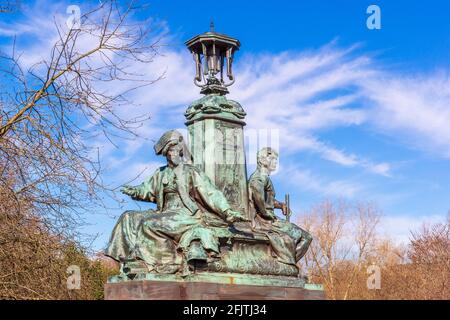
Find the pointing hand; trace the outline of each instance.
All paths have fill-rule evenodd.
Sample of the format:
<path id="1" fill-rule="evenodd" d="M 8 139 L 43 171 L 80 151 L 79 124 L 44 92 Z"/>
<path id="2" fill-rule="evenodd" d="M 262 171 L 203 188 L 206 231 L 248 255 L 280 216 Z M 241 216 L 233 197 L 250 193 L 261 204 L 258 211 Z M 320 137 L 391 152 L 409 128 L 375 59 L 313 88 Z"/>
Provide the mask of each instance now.
<path id="1" fill-rule="evenodd" d="M 122 187 L 120 191 L 123 193 L 132 197 L 134 197 L 136 194 L 137 193 L 135 188 L 131 186 L 126 185 Z"/>

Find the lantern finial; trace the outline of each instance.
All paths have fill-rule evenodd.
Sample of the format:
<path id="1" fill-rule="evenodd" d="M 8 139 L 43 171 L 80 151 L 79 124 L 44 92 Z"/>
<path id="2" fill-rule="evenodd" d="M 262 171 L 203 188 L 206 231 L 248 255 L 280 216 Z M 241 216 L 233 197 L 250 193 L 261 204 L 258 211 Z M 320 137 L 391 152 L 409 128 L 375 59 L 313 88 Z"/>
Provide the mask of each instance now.
<path id="1" fill-rule="evenodd" d="M 226 35 L 214 32 L 214 23 L 211 19 L 210 27 L 210 31 L 196 36 L 186 42 L 186 45 L 193 55 L 196 68 L 196 74 L 193 82 L 198 86 L 202 88 L 201 94 L 218 94 L 223 95 L 228 93 L 227 87 L 233 84 L 235 80 L 232 70 L 234 52 L 238 50 L 240 46 L 240 42 L 236 39 L 230 37 Z M 224 66 L 226 69 L 226 75 L 230 82 L 226 83 L 224 80 Z"/>

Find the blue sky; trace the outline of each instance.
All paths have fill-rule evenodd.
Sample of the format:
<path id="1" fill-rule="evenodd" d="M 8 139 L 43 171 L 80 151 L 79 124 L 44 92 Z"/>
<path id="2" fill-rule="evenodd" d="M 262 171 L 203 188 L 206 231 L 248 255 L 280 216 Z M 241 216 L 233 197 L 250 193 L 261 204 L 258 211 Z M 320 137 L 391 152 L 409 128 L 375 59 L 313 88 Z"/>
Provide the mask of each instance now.
<path id="1" fill-rule="evenodd" d="M 183 113 L 189 103 L 200 96 L 192 81 L 194 71 L 192 59 L 182 43 L 193 36 L 208 30 L 211 18 L 215 23 L 216 31 L 238 38 L 242 44 L 235 61 L 236 84 L 230 88 L 230 98 L 238 100 L 247 112 L 247 131 L 279 130 L 280 168 L 273 178 L 279 196 L 290 193 L 292 206 L 299 214 L 324 198 L 374 201 L 385 214 L 383 229 L 397 240 L 404 241 L 410 229 L 415 229 L 424 221 L 443 220 L 450 208 L 450 37 L 450 2 L 441 0 L 418 1 L 299 1 L 168 1 L 149 1 L 150 6 L 138 19 L 153 17 L 155 27 L 166 31 L 164 55 L 143 70 L 153 76 L 165 70 L 165 79 L 131 97 L 142 110 L 148 111 L 154 117 L 139 130 L 144 138 L 120 143 L 117 149 L 100 140 L 95 142 L 102 148 L 107 181 L 119 186 L 143 171 L 136 184 L 164 161 L 152 154 L 152 143 L 163 130 L 184 127 Z M 28 64 L 44 55 L 52 40 L 53 30 L 49 14 L 65 19 L 67 4 L 78 4 L 83 11 L 97 2 L 93 0 L 68 2 L 24 1 L 20 13 L 0 16 L 0 45 L 4 50 L 11 43 L 12 35 L 17 35 Z M 93 215 L 88 219 L 92 224 L 86 231 L 100 234 L 95 244 L 99 248 L 104 246 L 120 211 L 116 210 L 108 215 Z M 366 26 L 367 6 L 377 4 L 381 10 L 381 30 L 369 30 Z M 124 204 L 124 209 L 137 208 L 130 200 Z"/>

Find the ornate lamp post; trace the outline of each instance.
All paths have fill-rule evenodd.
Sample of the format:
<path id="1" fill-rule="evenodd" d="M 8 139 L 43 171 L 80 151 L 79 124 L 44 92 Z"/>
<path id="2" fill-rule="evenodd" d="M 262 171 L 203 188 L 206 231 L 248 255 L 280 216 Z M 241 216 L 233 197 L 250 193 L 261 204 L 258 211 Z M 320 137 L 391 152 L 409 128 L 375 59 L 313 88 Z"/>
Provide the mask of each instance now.
<path id="1" fill-rule="evenodd" d="M 233 59 L 235 51 L 239 50 L 240 44 L 238 40 L 225 35 L 214 32 L 214 26 L 211 21 L 210 31 L 196 36 L 189 40 L 185 43 L 192 54 L 195 62 L 196 70 L 196 74 L 193 82 L 198 86 L 202 88 L 201 93 L 206 94 L 213 93 L 224 94 L 228 93 L 227 87 L 233 84 L 235 80 L 232 69 Z M 226 66 L 226 75 L 230 82 L 225 83 L 224 76 L 224 69 Z M 218 79 L 218 74 L 220 74 Z"/>
<path id="2" fill-rule="evenodd" d="M 190 105 L 185 112 L 186 122 L 189 134 L 189 143 L 194 165 L 205 172 L 210 179 L 224 194 L 234 210 L 248 213 L 248 199 L 247 180 L 243 128 L 245 124 L 244 120 L 246 113 L 238 102 L 225 98 L 228 91 L 227 87 L 234 83 L 234 77 L 232 67 L 234 54 L 240 47 L 239 41 L 226 35 L 214 32 L 212 24 L 210 31 L 196 36 L 186 42 L 187 47 L 194 57 L 196 71 L 194 83 L 202 88 L 200 92 L 205 95 Z M 225 68 L 228 81 L 224 80 L 224 72 Z"/>

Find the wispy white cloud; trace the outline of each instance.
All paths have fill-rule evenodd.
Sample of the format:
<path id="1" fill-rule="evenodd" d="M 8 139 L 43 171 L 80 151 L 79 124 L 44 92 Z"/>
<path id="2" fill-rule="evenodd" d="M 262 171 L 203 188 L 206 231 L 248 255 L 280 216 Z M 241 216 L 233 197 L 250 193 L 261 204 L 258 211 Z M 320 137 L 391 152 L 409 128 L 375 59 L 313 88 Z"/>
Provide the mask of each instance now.
<path id="1" fill-rule="evenodd" d="M 437 223 L 445 223 L 446 219 L 445 214 L 435 214 L 415 216 L 405 214 L 401 215 L 387 215 L 383 216 L 380 222 L 379 229 L 381 235 L 388 237 L 400 244 L 400 243 L 407 244 L 411 238 L 412 232 L 418 232 L 424 224 L 427 225 L 431 225 Z"/>
<path id="2" fill-rule="evenodd" d="M 11 47 L 13 38 L 16 46 L 15 49 L 17 56 L 20 56 L 20 63 L 23 69 L 27 70 L 46 59 L 50 57 L 52 47 L 58 39 L 58 35 L 56 25 L 64 26 L 67 16 L 65 13 L 66 6 L 61 2 L 36 1 L 32 3 L 21 3 L 20 11 L 22 18 L 12 22 L 10 21 L 6 22 L 0 21 L 0 36 L 4 39 L 9 39 L 6 45 L 0 46 L 0 50 L 9 53 L 13 52 Z"/>
<path id="3" fill-rule="evenodd" d="M 164 165 L 163 161 L 159 162 L 158 161 L 132 162 L 130 160 L 126 166 L 126 170 L 121 170 L 119 175 L 114 175 L 113 179 L 114 178 L 118 184 L 124 184 L 124 182 L 133 180 L 133 184 L 138 184 L 142 182 L 149 176 L 153 174 L 156 169 Z"/>
<path id="4" fill-rule="evenodd" d="M 378 163 L 344 149 L 338 148 L 325 141 L 321 141 L 318 135 L 320 131 L 340 127 L 358 126 L 368 121 L 368 111 L 358 107 L 361 96 L 358 88 L 361 79 L 373 77 L 376 73 L 372 68 L 371 58 L 362 55 L 356 56 L 353 52 L 358 46 L 340 50 L 333 43 L 314 51 L 295 54 L 283 53 L 278 55 L 248 56 L 241 60 L 242 70 L 238 69 L 237 73 L 240 77 L 231 95 L 241 102 L 248 113 L 248 128 L 278 130 L 280 139 L 279 143 L 281 151 L 292 155 L 303 151 L 315 153 L 324 159 L 346 167 L 359 167 L 376 174 L 390 176 L 391 164 L 384 162 Z"/>
<path id="5" fill-rule="evenodd" d="M 435 74 L 411 76 L 400 76 L 392 74 L 384 74 L 378 78 L 362 81 L 362 92 L 372 106 L 370 118 L 376 126 L 376 130 L 389 135 L 411 147 L 445 158 L 450 158 L 450 75 L 448 71 L 444 71 Z"/>
<path id="6" fill-rule="evenodd" d="M 363 187 L 360 183 L 355 182 L 350 179 L 330 179 L 314 173 L 307 169 L 291 166 L 289 165 L 282 168 L 282 174 L 280 178 L 283 182 L 295 186 L 299 192 L 308 191 L 315 193 L 321 197 L 346 198 L 354 198 L 358 193 L 362 191 Z"/>
<path id="7" fill-rule="evenodd" d="M 317 50 L 298 53 L 287 52 L 275 55 L 254 55 L 248 54 L 241 59 L 236 72 L 238 79 L 230 96 L 241 102 L 249 115 L 247 119 L 249 129 L 276 129 L 280 131 L 280 144 L 282 152 L 293 154 L 303 151 L 316 153 L 324 159 L 346 167 L 360 167 L 376 174 L 389 175 L 390 165 L 386 163 L 377 163 L 319 139 L 317 132 L 335 127 L 360 125 L 366 121 L 366 110 L 353 107 L 359 96 L 359 92 L 354 89 L 360 79 L 370 77 L 373 73 L 370 59 L 363 55 L 357 56 L 352 53 L 359 46 L 341 49 L 332 43 Z M 183 112 L 189 103 L 198 97 L 198 88 L 192 85 L 193 62 L 187 50 L 180 51 L 166 49 L 149 64 L 131 63 L 128 69 L 155 79 L 164 73 L 164 78 L 153 85 L 134 92 L 129 96 L 135 105 L 117 110 L 118 114 L 132 116 L 146 112 L 151 113 L 152 119 L 137 130 L 144 136 L 155 140 L 160 131 L 183 121 Z M 31 33 L 33 37 L 39 34 L 39 45 L 29 44 L 22 57 L 23 63 L 29 66 L 44 59 L 52 44 L 56 40 L 55 21 L 60 25 L 64 23 L 65 7 L 61 4 L 45 10 L 41 1 L 31 7 L 27 7 L 24 11 L 25 19 L 14 26 L 20 34 Z M 126 141 L 127 159 L 139 150 L 138 145 L 139 140 Z M 89 39 L 81 39 L 80 50 L 90 44 Z M 105 90 L 111 92 L 119 89 L 105 83 Z M 50 17 L 49 12 L 61 13 Z M 39 32 L 34 26 L 43 25 Z M 346 92 L 337 92 L 344 88 Z"/>

